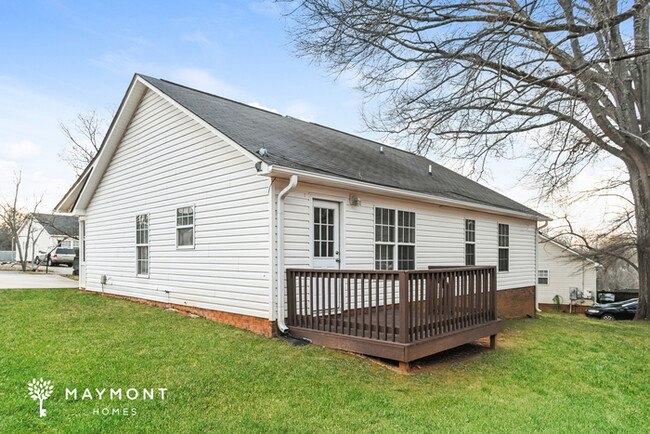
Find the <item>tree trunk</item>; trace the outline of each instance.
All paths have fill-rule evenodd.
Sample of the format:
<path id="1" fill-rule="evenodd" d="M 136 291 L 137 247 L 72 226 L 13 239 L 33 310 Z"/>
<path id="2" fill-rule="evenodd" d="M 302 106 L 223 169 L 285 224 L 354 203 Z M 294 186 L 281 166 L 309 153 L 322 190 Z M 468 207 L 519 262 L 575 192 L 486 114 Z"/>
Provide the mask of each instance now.
<path id="1" fill-rule="evenodd" d="M 640 320 L 650 320 L 650 159 L 640 169 L 635 165 L 633 166 L 628 164 L 628 169 L 630 174 L 631 188 L 634 197 L 635 205 L 635 214 L 637 229 L 637 241 L 639 284 L 639 302 L 635 319 Z"/>
<path id="2" fill-rule="evenodd" d="M 16 244 L 16 248 L 18 253 L 18 258 L 21 264 L 22 271 L 25 272 L 26 270 L 26 264 L 24 260 L 22 249 L 19 238 L 16 231 L 13 231 Z"/>

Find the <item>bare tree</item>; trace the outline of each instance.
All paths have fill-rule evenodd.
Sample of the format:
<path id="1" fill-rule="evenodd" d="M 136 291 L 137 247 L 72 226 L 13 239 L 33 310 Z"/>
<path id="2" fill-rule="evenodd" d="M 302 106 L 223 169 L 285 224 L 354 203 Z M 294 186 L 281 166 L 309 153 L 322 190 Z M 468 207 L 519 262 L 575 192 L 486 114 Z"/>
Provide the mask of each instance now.
<path id="1" fill-rule="evenodd" d="M 14 196 L 10 199 L 4 199 L 0 204 L 0 218 L 3 224 L 9 231 L 14 241 L 18 254 L 18 258 L 23 272 L 27 270 L 27 263 L 30 258 L 28 253 L 31 242 L 35 240 L 34 214 L 38 209 L 42 201 L 43 197 L 35 198 L 31 214 L 23 206 L 19 205 L 20 190 L 20 186 L 22 182 L 22 175 L 19 171 L 14 177 Z M 22 231 L 25 234 L 25 243 L 21 244 L 19 236 Z M 24 228 L 24 231 L 20 230 Z"/>
<path id="2" fill-rule="evenodd" d="M 508 0 L 501 2 L 478 0 L 401 1 L 355 1 L 301 0 L 287 14 L 295 19 L 292 30 L 298 53 L 328 65 L 336 73 L 356 72 L 360 88 L 381 107 L 366 116 L 369 128 L 402 138 L 422 154 L 432 150 L 472 161 L 479 172 L 489 156 L 532 156 L 545 194 L 565 188 L 583 168 L 606 157 L 620 160 L 626 168 L 634 201 L 640 287 L 639 319 L 650 319 L 650 85 L 649 6 L 647 0 L 564 0 L 532 1 Z"/>
<path id="3" fill-rule="evenodd" d="M 20 172 L 14 175 L 14 197 L 11 199 L 4 199 L 0 206 L 1 217 L 4 224 L 9 230 L 17 248 L 19 260 L 23 271 L 26 271 L 26 261 L 22 251 L 22 247 L 18 241 L 18 234 L 23 224 L 26 217 L 25 210 L 19 207 L 18 203 L 20 186 L 23 177 Z"/>
<path id="4" fill-rule="evenodd" d="M 87 113 L 81 113 L 69 124 L 59 122 L 59 127 L 69 142 L 65 150 L 59 156 L 71 166 L 79 176 L 92 160 L 99 150 L 107 128 L 107 121 L 94 110 Z"/>

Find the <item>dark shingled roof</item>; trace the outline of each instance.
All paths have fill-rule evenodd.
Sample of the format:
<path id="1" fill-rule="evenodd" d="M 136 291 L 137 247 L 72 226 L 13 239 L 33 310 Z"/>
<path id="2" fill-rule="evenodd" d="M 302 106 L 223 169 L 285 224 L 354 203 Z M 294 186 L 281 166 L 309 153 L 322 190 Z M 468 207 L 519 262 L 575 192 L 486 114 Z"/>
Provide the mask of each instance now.
<path id="1" fill-rule="evenodd" d="M 521 204 L 421 156 L 323 126 L 274 113 L 163 80 L 140 75 L 146 81 L 250 152 L 269 164 L 355 180 L 482 205 L 487 205 L 518 212 L 542 219 L 547 219 L 543 215 Z M 261 156 L 257 153 L 262 147 L 267 149 L 269 155 Z M 432 168 L 432 174 L 427 173 L 430 164 Z M 384 152 L 380 153 L 380 146 L 384 146 Z"/>
<path id="2" fill-rule="evenodd" d="M 32 217 L 43 226 L 50 236 L 59 236 L 78 237 L 79 224 L 77 216 L 69 216 L 48 214 L 34 213 Z"/>

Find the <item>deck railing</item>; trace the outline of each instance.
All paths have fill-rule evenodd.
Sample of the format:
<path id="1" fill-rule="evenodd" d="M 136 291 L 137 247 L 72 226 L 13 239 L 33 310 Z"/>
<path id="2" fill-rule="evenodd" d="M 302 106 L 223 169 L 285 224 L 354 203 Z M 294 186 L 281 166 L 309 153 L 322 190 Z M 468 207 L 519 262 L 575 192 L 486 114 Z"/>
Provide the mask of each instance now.
<path id="1" fill-rule="evenodd" d="M 383 270 L 337 270 L 315 269 L 287 269 L 288 327 L 297 327 L 392 342 L 409 343 L 450 333 L 496 320 L 496 267 L 432 267 L 428 270 L 401 271 Z"/>

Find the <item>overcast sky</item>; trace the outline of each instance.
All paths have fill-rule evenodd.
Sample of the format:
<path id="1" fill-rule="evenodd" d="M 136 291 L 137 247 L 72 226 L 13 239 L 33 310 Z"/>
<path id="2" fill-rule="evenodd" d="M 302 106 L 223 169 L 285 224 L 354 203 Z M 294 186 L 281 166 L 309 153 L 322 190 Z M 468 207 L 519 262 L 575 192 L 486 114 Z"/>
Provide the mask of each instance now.
<path id="1" fill-rule="evenodd" d="M 280 113 L 312 121 L 345 131 L 377 139 L 366 131 L 360 115 L 361 95 L 354 90 L 354 82 L 348 78 L 333 78 L 324 69 L 294 56 L 287 36 L 286 25 L 270 2 L 160 1 L 105 2 L 29 1 L 0 2 L 0 195 L 11 195 L 11 179 L 14 172 L 23 170 L 23 203 L 28 204 L 34 196 L 44 194 L 43 211 L 50 210 L 75 180 L 74 171 L 58 156 L 68 145 L 58 126 L 59 122 L 69 123 L 78 113 L 95 109 L 108 118 L 118 106 L 134 73 L 140 73 L 173 81 L 248 103 L 253 103 L 276 110 Z M 537 201 L 534 190 L 525 186 L 521 179 L 531 185 L 535 182 L 525 176 L 523 162 L 497 161 L 490 164 L 491 175 L 481 182 L 544 213 L 563 213 Z M 594 226 L 602 219 L 602 211 L 608 203 L 602 201 L 569 210 L 583 227 Z M 600 167 L 580 175 L 578 188 L 592 185 L 602 172 Z"/>

